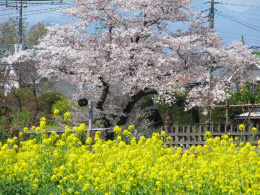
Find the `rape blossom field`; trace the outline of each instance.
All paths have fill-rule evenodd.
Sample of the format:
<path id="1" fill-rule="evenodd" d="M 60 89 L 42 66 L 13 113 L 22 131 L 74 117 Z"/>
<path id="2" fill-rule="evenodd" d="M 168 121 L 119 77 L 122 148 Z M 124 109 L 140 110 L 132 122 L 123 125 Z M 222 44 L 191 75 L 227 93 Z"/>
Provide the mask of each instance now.
<path id="1" fill-rule="evenodd" d="M 39 127 L 34 128 L 42 132 L 36 138 L 24 141 L 27 129 L 17 137 L 8 140 L 7 144 L 0 144 L 0 194 L 101 194 L 109 195 L 120 194 L 226 194 L 260 194 L 260 163 L 259 148 L 248 143 L 235 144 L 228 135 L 212 138 L 210 132 L 206 133 L 205 137 L 207 145 L 192 147 L 183 153 L 181 148 L 172 147 L 166 148 L 162 141 L 172 142 L 171 138 L 165 136 L 165 131 L 160 134 L 154 133 L 152 137 L 147 139 L 143 136 L 137 141 L 136 137 L 131 137 L 132 126 L 122 132 L 118 126 L 113 129 L 117 136 L 116 140 L 105 141 L 101 139 L 101 133 L 97 132 L 94 140 L 88 138 L 84 144 L 80 141 L 86 126 L 83 124 L 72 129 L 65 125 L 66 131 L 61 136 L 53 133 L 48 137 L 46 133 L 46 121 L 43 117 Z"/>

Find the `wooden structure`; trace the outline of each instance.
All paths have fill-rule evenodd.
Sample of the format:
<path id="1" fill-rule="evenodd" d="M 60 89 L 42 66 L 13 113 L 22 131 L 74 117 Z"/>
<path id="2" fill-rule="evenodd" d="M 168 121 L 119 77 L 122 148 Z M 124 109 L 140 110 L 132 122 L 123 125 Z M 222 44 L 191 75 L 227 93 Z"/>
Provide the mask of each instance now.
<path id="1" fill-rule="evenodd" d="M 228 105 L 227 101 L 226 104 L 227 105 L 212 105 L 209 107 L 214 108 L 225 108 L 226 110 L 226 125 L 228 125 L 228 109 L 243 108 L 253 109 L 254 108 L 260 108 L 260 104 L 253 104 L 247 103 L 249 104 L 235 105 Z M 247 116 L 250 117 L 250 116 L 251 115 Z"/>
<path id="2" fill-rule="evenodd" d="M 175 146 L 181 147 L 185 150 L 189 149 L 192 146 L 204 145 L 206 143 L 204 138 L 204 134 L 208 131 L 212 132 L 212 137 L 220 136 L 220 137 L 224 134 L 230 134 L 231 139 L 232 137 L 234 140 L 237 136 L 239 141 L 240 140 L 241 132 L 239 129 L 239 125 L 233 125 L 215 124 L 211 124 L 210 127 L 207 123 L 202 125 L 189 126 L 179 127 L 170 127 L 164 126 L 160 129 L 166 131 L 166 137 L 171 136 L 173 141 L 172 145 Z M 253 139 L 253 134 L 251 131 L 253 126 L 245 125 L 245 129 L 242 133 L 242 140 L 244 143 L 249 142 L 254 143 L 252 144 L 257 145 L 257 143 L 260 138 L 260 126 L 258 125 L 256 126 L 257 130 L 255 134 L 254 135 L 254 142 Z M 167 143 L 165 142 L 168 145 Z"/>
<path id="3" fill-rule="evenodd" d="M 113 132 L 113 128 L 95 128 L 90 131 L 90 135 L 94 141 L 94 139 L 96 131 L 100 131 L 102 136 L 105 138 L 109 133 Z M 48 137 L 50 136 L 52 132 L 56 132 L 59 135 L 63 134 L 64 132 L 65 134 L 65 130 L 64 128 L 60 129 L 56 129 L 54 130 L 52 129 L 48 129 L 47 127 L 46 133 L 48 136 Z M 28 137 L 30 135 L 42 134 L 40 133 L 42 132 L 37 132 L 30 130 L 28 132 L 24 133 Z M 76 132 L 75 130 L 71 130 L 71 132 Z M 84 131 L 88 132 L 89 130 L 87 129 Z"/>

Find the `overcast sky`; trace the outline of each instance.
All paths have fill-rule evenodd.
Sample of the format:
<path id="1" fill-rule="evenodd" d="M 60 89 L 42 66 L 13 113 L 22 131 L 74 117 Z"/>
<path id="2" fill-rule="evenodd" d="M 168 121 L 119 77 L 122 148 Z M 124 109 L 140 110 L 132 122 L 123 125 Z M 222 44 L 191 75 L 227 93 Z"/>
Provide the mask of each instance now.
<path id="1" fill-rule="evenodd" d="M 260 0 L 215 0 L 215 18 L 214 29 L 222 35 L 225 44 L 230 44 L 234 40 L 240 40 L 242 34 L 246 45 L 251 46 L 260 46 Z M 23 9 L 23 16 L 26 21 L 31 25 L 35 24 L 41 21 L 52 23 L 57 23 L 64 24 L 69 19 L 65 17 L 64 18 L 63 14 L 55 12 L 55 10 L 69 7 L 73 5 L 73 0 L 63 0 L 62 4 L 58 2 L 51 3 L 51 1 L 47 2 L 40 2 L 43 3 L 48 3 L 46 4 L 41 4 L 29 5 Z M 5 5 L 5 1 L 0 1 L 0 22 L 7 21 L 11 19 L 17 19 L 19 14 L 19 9 L 8 7 L 8 9 Z M 197 11 L 201 11 L 207 15 L 209 14 L 210 2 L 212 0 L 194 0 L 194 3 L 190 6 L 193 10 Z M 8 2 L 9 6 L 15 4 Z"/>

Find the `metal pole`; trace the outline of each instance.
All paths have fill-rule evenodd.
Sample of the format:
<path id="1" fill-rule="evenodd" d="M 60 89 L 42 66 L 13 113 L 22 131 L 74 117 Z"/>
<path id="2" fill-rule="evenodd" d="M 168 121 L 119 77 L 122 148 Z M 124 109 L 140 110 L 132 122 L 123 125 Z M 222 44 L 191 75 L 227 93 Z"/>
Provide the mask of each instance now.
<path id="1" fill-rule="evenodd" d="M 228 125 L 228 102 L 226 100 L 226 125 Z"/>
<path id="2" fill-rule="evenodd" d="M 212 72 L 212 62 L 210 62 L 210 73 L 209 88 L 209 94 L 208 109 L 208 124 L 210 128 L 211 112 L 211 104 L 210 106 L 211 102 L 210 97 L 211 92 L 211 88 Z M 211 0 L 211 7 L 209 17 L 209 27 L 210 29 L 214 29 L 214 0 Z"/>
<path id="3" fill-rule="evenodd" d="M 244 46 L 244 38 L 242 34 L 241 37 L 241 42 Z"/>
<path id="4" fill-rule="evenodd" d="M 22 37 L 22 29 L 23 31 L 22 26 L 22 11 L 23 5 L 22 0 L 20 2 L 20 8 L 19 23 L 19 44 L 22 44 L 23 40 Z"/>
<path id="5" fill-rule="evenodd" d="M 93 113 L 93 102 L 94 101 L 90 100 L 89 107 L 89 128 L 87 133 L 87 137 L 90 137 L 91 135 L 92 127 Z"/>
<path id="6" fill-rule="evenodd" d="M 211 7 L 209 17 L 209 27 L 210 29 L 214 29 L 214 0 L 211 0 Z"/>
<path id="7" fill-rule="evenodd" d="M 208 123 L 210 127 L 210 125 L 211 115 L 210 117 L 211 113 L 211 86 L 212 74 L 212 70 L 211 61 L 210 64 L 210 73 L 209 88 L 209 92 L 208 107 Z"/>

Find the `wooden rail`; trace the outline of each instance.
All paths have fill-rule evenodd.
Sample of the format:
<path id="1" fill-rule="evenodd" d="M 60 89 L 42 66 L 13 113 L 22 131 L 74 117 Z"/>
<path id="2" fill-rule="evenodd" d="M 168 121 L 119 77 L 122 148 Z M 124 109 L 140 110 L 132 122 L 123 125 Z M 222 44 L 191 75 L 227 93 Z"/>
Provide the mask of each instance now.
<path id="1" fill-rule="evenodd" d="M 112 128 L 95 128 L 90 131 L 90 135 L 94 140 L 94 138 L 96 131 L 100 131 L 104 139 L 110 132 L 114 131 L 113 130 Z M 65 130 L 64 128 L 58 129 L 52 130 L 54 129 L 49 129 L 47 128 L 45 133 L 49 136 L 48 137 L 50 136 L 52 132 L 56 132 L 59 135 L 63 134 L 64 132 L 65 134 Z M 42 132 L 41 131 L 37 132 L 33 131 L 34 130 L 30 130 L 27 132 L 23 132 L 27 138 L 28 139 L 29 139 L 29 135 L 33 135 L 42 134 Z M 71 132 L 76 132 L 76 130 L 71 130 Z M 85 129 L 85 132 L 88 132 L 88 129 Z"/>

